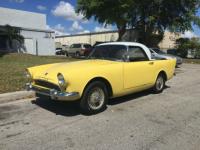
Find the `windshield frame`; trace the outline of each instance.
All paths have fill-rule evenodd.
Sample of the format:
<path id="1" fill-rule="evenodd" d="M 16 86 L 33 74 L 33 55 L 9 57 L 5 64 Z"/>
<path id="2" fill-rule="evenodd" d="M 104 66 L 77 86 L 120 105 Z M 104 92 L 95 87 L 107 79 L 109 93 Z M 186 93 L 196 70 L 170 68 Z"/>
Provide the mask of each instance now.
<path id="1" fill-rule="evenodd" d="M 157 48 L 151 48 L 155 53 L 159 54 L 163 55 L 161 54 L 167 54 L 165 52 Z"/>
<path id="2" fill-rule="evenodd" d="M 105 60 L 118 61 L 123 62 L 121 61 L 125 62 L 126 60 L 126 59 L 122 57 L 121 59 L 113 58 L 109 57 L 111 58 L 107 57 L 101 57 L 103 58 L 99 57 L 94 57 L 93 55 L 95 52 L 96 48 L 102 47 L 105 46 L 110 46 L 108 47 L 117 46 L 122 46 L 126 49 L 123 50 L 125 50 L 124 55 L 127 55 L 128 53 L 128 46 L 121 44 L 106 44 L 104 45 L 98 45 L 94 47 L 92 51 L 88 57 L 88 59 L 96 59 Z"/>

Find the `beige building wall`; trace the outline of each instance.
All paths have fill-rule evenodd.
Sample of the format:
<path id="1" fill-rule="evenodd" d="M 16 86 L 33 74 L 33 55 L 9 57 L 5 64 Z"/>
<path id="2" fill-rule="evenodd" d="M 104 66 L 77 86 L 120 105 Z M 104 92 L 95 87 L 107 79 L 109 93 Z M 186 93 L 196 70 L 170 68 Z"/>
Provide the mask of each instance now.
<path id="1" fill-rule="evenodd" d="M 182 36 L 178 33 L 173 33 L 166 31 L 164 35 L 164 37 L 162 41 L 159 45 L 160 48 L 164 50 L 171 49 L 171 48 L 175 48 L 175 43 L 177 39 L 181 37 Z"/>
<path id="2" fill-rule="evenodd" d="M 58 42 L 60 42 L 63 46 L 64 44 L 66 45 L 70 45 L 76 43 L 87 43 L 93 45 L 97 42 L 103 42 L 116 41 L 118 38 L 118 33 L 116 32 L 103 32 L 101 33 L 92 33 L 82 34 L 72 35 L 56 37 L 55 41 Z"/>
<path id="3" fill-rule="evenodd" d="M 70 45 L 74 43 L 90 43 L 90 38 L 86 35 L 83 36 L 83 35 L 79 36 L 72 36 L 60 37 L 55 39 L 56 42 L 59 42 L 63 45 Z"/>
<path id="4" fill-rule="evenodd" d="M 93 45 L 97 42 L 103 42 L 116 41 L 118 38 L 118 32 L 116 31 L 109 31 L 107 32 L 92 33 L 82 34 L 72 35 L 56 37 L 55 41 L 58 42 L 59 42 L 63 45 L 70 45 L 76 43 L 87 43 Z M 180 38 L 180 34 L 176 34 L 166 31 L 164 37 L 163 41 L 159 44 L 160 48 L 163 49 L 168 49 L 173 48 L 175 47 L 175 43 L 176 39 Z M 137 34 L 131 33 L 131 35 L 137 36 Z M 125 37 L 125 41 L 129 41 L 126 39 Z M 130 37 L 127 34 L 128 38 Z M 133 37 L 130 39 L 134 39 Z M 136 37 L 135 38 L 136 40 Z"/>

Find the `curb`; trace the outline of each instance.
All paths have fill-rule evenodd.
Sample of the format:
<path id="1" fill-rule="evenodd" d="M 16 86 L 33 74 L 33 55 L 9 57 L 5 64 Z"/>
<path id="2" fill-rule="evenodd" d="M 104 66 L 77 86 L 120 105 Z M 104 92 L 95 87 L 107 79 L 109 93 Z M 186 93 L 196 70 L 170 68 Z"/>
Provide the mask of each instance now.
<path id="1" fill-rule="evenodd" d="M 14 92 L 8 93 L 0 94 L 0 104 L 7 103 L 13 101 L 21 100 L 22 99 L 31 98 L 35 97 L 35 92 L 31 91 L 16 91 L 18 92 Z"/>

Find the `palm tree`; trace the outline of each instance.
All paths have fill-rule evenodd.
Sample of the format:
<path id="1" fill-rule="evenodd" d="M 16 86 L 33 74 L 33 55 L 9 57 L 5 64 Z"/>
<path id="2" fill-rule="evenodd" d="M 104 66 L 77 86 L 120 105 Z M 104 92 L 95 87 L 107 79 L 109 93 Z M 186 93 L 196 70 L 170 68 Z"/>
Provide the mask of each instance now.
<path id="1" fill-rule="evenodd" d="M 1 31 L 0 29 L 0 36 L 5 38 L 7 41 L 7 45 L 9 50 L 13 49 L 12 42 L 13 44 L 13 40 L 14 40 L 18 41 L 21 46 L 24 42 L 24 38 L 21 34 L 20 36 L 20 28 L 14 27 L 7 25 L 5 25 L 2 29 Z"/>

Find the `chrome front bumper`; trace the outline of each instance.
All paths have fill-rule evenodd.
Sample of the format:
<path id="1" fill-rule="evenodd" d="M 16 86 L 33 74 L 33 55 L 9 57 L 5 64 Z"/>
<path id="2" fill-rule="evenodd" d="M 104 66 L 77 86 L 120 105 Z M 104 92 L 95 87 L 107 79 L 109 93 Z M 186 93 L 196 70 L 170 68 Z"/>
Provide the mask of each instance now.
<path id="1" fill-rule="evenodd" d="M 30 90 L 34 91 L 39 94 L 51 97 L 51 99 L 63 101 L 71 101 L 78 100 L 80 97 L 78 92 L 63 92 L 52 89 L 48 90 L 50 89 L 46 89 L 39 87 L 35 86 L 30 83 L 26 83 L 25 88 L 26 86 L 26 90 L 30 91 Z"/>

